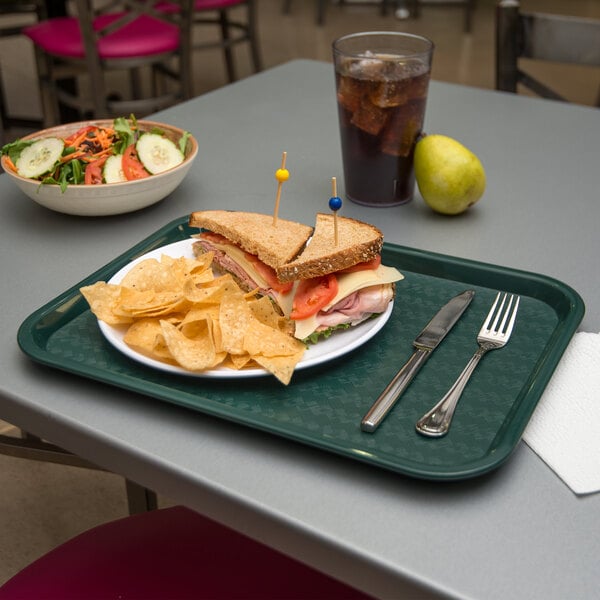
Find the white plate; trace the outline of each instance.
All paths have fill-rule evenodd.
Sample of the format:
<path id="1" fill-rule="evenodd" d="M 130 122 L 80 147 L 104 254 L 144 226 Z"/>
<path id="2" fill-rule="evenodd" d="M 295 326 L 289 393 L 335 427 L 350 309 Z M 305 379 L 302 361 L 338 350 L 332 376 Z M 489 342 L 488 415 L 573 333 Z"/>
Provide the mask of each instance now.
<path id="1" fill-rule="evenodd" d="M 369 320 L 355 327 L 340 331 L 314 345 L 309 346 L 296 368 L 298 370 L 321 364 L 342 356 L 350 352 L 365 343 L 378 333 L 388 320 L 394 307 L 391 301 L 386 311 L 377 317 Z M 269 372 L 261 368 L 251 368 L 239 370 L 222 367 L 204 371 L 191 371 L 147 357 L 133 350 L 122 341 L 127 327 L 115 327 L 99 321 L 101 331 L 105 337 L 115 348 L 134 360 L 145 365 L 162 371 L 195 377 L 208 378 L 244 378 L 266 376 Z M 194 258 L 192 249 L 193 239 L 186 239 L 159 248 L 139 257 L 121 269 L 110 279 L 108 283 L 119 284 L 125 275 L 136 263 L 149 258 L 154 258 L 158 259 L 164 254 L 174 258 L 181 257 Z"/>

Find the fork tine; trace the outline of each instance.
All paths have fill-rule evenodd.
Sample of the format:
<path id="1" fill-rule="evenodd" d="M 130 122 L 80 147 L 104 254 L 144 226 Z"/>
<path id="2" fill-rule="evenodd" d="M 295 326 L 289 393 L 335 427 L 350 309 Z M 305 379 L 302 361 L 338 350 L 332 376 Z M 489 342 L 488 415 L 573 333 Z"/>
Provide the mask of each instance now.
<path id="1" fill-rule="evenodd" d="M 511 295 L 507 306 L 505 311 L 503 315 L 502 321 L 499 327 L 495 330 L 498 334 L 502 335 L 505 330 L 505 326 L 508 319 L 511 313 L 511 307 L 514 299 L 514 295 Z M 505 296 L 506 298 L 506 293 Z"/>
<path id="2" fill-rule="evenodd" d="M 502 298 L 500 305 L 497 312 L 496 312 L 494 320 L 492 324 L 488 326 L 488 331 L 497 331 L 497 325 L 503 310 L 506 299 L 507 294 L 505 293 Z M 498 292 L 494 303 L 491 310 L 489 319 L 491 320 L 493 312 L 496 307 L 498 300 L 500 296 L 500 292 Z"/>
<path id="3" fill-rule="evenodd" d="M 520 300 L 520 296 L 517 296 L 514 306 L 513 306 L 511 315 L 506 330 L 504 334 L 507 338 L 511 335 L 512 331 L 516 318 L 518 308 Z M 511 304 L 513 299 L 514 296 L 511 296 Z M 507 317 L 509 311 L 507 309 Z M 510 304 L 509 307 L 510 310 Z"/>

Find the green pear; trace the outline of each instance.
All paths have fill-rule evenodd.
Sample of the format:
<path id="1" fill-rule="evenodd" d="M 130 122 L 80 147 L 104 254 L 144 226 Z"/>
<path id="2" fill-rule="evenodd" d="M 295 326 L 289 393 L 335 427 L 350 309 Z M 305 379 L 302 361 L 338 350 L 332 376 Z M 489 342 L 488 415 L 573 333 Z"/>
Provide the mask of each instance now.
<path id="1" fill-rule="evenodd" d="M 414 160 L 415 177 L 421 194 L 425 202 L 436 212 L 448 215 L 454 215 L 462 213 L 479 200 L 485 191 L 486 183 L 485 171 L 478 157 L 462 144 L 454 139 L 443 135 L 433 134 L 422 137 L 416 144 Z"/>

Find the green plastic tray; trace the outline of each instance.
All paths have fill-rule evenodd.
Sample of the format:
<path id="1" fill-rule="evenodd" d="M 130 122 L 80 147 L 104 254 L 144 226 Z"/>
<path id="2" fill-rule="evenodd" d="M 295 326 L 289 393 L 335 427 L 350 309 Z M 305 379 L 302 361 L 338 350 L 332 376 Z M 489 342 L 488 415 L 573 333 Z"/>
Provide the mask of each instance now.
<path id="1" fill-rule="evenodd" d="M 33 313 L 22 324 L 17 335 L 20 347 L 34 361 L 242 424 L 413 477 L 436 480 L 455 480 L 477 476 L 495 469 L 511 455 L 554 370 L 585 312 L 581 296 L 563 283 L 544 276 L 385 243 L 382 261 L 400 269 L 406 277 L 398 286 L 394 309 L 386 326 L 365 345 L 334 361 L 296 372 L 287 388 L 271 377 L 239 380 L 196 378 L 154 370 L 128 358 L 107 343 L 78 288 L 108 278 L 133 259 L 156 248 L 186 238 L 193 233 L 184 217 L 171 223 Z M 518 319 L 508 346 L 486 355 L 466 388 L 448 435 L 440 439 L 425 438 L 415 432 L 415 422 L 452 384 L 476 348 L 476 333 L 498 289 L 522 295 Z M 475 298 L 458 323 L 430 358 L 375 434 L 360 431 L 360 421 L 370 406 L 412 352 L 412 341 L 441 305 L 468 287 L 476 291 Z"/>

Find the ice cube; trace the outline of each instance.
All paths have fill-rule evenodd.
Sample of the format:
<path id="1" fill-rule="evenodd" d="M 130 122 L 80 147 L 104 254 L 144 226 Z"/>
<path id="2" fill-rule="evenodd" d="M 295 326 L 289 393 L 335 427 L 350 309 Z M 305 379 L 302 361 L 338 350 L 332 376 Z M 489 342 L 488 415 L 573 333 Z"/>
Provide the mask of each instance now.
<path id="1" fill-rule="evenodd" d="M 378 135 L 385 125 L 388 117 L 388 111 L 380 108 L 368 102 L 363 102 L 353 114 L 351 120 L 352 124 L 361 130 L 372 135 Z"/>
<path id="2" fill-rule="evenodd" d="M 372 103 L 376 106 L 382 108 L 390 108 L 399 106 L 407 102 L 408 96 L 407 80 L 395 81 L 388 80 L 380 82 L 374 86 L 369 96 Z"/>
<path id="3" fill-rule="evenodd" d="M 339 75 L 337 93 L 338 103 L 347 110 L 354 113 L 359 107 L 364 93 L 364 88 L 363 83 L 359 80 L 348 77 L 340 76 Z"/>
<path id="4" fill-rule="evenodd" d="M 417 138 L 422 128 L 424 108 L 424 100 L 409 101 L 403 108 L 397 110 L 392 113 L 381 138 L 381 148 L 382 152 L 396 156 L 406 157 L 410 155 Z"/>
<path id="5" fill-rule="evenodd" d="M 386 70 L 385 62 L 372 53 L 368 51 L 363 54 L 362 58 L 352 59 L 353 60 L 348 66 L 348 70 L 349 74 L 356 78 L 366 80 L 380 80 L 384 78 L 385 68 Z"/>

